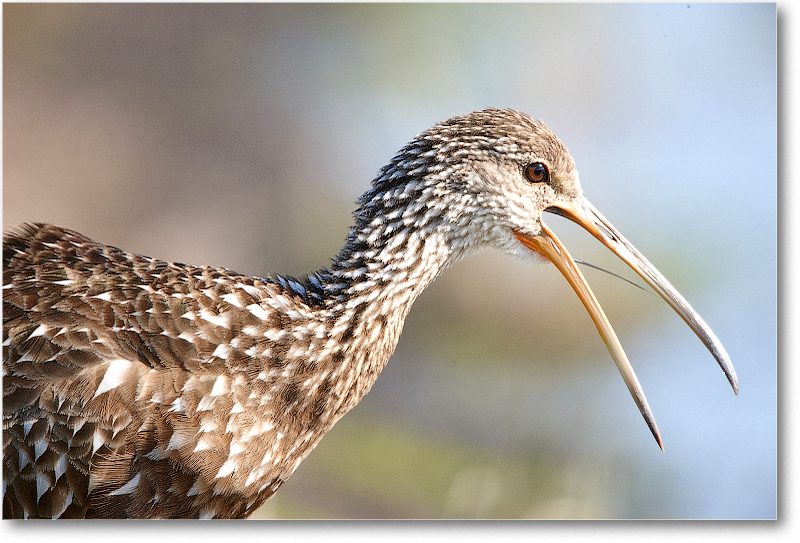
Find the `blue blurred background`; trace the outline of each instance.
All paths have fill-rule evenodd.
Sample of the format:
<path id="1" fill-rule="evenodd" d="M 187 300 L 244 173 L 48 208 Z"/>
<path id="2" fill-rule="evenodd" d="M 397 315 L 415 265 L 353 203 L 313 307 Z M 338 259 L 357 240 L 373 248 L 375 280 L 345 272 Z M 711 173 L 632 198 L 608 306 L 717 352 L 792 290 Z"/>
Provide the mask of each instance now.
<path id="1" fill-rule="evenodd" d="M 382 165 L 410 138 L 439 120 L 488 106 L 517 108 L 545 121 L 572 150 L 586 195 L 678 288 L 713 328 L 729 352 L 740 377 L 740 395 L 735 397 L 711 355 L 662 301 L 594 269 L 585 272 L 639 375 L 666 444 L 663 454 L 651 437 L 588 315 L 554 266 L 526 266 L 490 251 L 447 270 L 416 302 L 395 355 L 364 401 L 338 423 L 286 484 L 255 516 L 263 518 L 775 518 L 777 514 L 777 328 L 776 11 L 775 4 L 461 5 L 71 5 L 7 4 L 3 6 L 4 104 L 3 229 L 25 221 L 52 221 L 125 249 L 168 260 L 219 265 L 256 275 L 274 271 L 302 274 L 326 265 L 345 237 L 354 201 Z M 575 256 L 631 278 L 623 264 L 575 226 L 549 214 L 546 218 Z"/>

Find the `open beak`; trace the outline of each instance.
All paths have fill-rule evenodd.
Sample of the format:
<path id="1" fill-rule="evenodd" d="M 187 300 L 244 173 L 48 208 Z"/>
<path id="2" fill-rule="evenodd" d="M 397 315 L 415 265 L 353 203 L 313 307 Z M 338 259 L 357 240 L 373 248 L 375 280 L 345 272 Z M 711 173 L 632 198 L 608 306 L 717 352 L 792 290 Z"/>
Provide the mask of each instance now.
<path id="1" fill-rule="evenodd" d="M 735 371 L 723 346 L 709 327 L 681 295 L 647 259 L 621 235 L 617 229 L 584 197 L 577 200 L 555 204 L 546 210 L 566 217 L 584 228 L 626 263 L 664 299 L 683 319 L 702 341 L 716 359 L 734 390 L 738 395 L 738 383 Z M 614 331 L 588 284 L 570 254 L 555 234 L 542 221 L 542 233 L 536 236 L 529 236 L 513 231 L 516 238 L 527 247 L 543 255 L 554 264 L 565 277 L 580 299 L 589 313 L 620 372 L 630 392 L 659 446 L 663 451 L 663 444 L 654 419 L 640 384 Z"/>

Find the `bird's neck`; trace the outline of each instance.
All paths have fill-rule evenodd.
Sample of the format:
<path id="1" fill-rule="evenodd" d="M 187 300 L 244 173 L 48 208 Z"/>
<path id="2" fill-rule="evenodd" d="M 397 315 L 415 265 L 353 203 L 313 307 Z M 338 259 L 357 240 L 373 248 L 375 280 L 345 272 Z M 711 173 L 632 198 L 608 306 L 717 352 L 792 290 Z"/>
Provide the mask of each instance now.
<path id="1" fill-rule="evenodd" d="M 435 233 L 422 234 L 409 228 L 382 238 L 374 231 L 358 231 L 354 226 L 344 247 L 329 268 L 315 274 L 326 292 L 325 301 L 328 324 L 328 337 L 336 339 L 343 355 L 342 361 L 349 385 L 348 410 L 369 390 L 396 347 L 406 317 L 414 301 L 451 261 L 452 253 L 443 237 Z"/>
<path id="2" fill-rule="evenodd" d="M 348 398 L 342 413 L 353 406 L 369 390 L 396 347 L 406 317 L 414 301 L 442 270 L 469 252 L 454 241 L 452 221 L 443 220 L 448 207 L 439 201 L 437 206 L 427 205 L 425 183 L 406 180 L 397 181 L 391 189 L 374 183 L 374 188 L 363 196 L 344 246 L 329 267 L 310 276 L 308 283 L 319 286 L 319 302 L 324 306 L 327 334 L 340 354 L 334 358 L 334 371 L 342 371 Z"/>

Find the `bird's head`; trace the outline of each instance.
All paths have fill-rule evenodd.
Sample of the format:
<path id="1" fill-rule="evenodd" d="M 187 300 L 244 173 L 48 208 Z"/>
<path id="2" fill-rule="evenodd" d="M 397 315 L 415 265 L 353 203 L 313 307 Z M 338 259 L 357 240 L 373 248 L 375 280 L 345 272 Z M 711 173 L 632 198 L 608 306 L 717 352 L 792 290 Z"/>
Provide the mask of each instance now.
<path id="1" fill-rule="evenodd" d="M 638 380 L 606 316 L 572 257 L 543 219 L 544 212 L 561 215 L 583 227 L 640 275 L 686 322 L 714 355 L 736 392 L 739 386 L 727 353 L 711 330 L 672 285 L 619 232 L 584 196 L 574 161 L 566 147 L 545 124 L 514 110 L 486 109 L 447 120 L 422 133 L 398 153 L 389 165 L 382 169 L 371 190 L 363 195 L 357 216 L 389 235 L 411 228 L 421 231 L 435 232 L 447 239 L 448 245 L 458 257 L 488 244 L 514 256 L 542 256 L 556 265 L 584 304 L 609 350 L 628 388 L 658 443 L 662 445 L 656 425 Z"/>

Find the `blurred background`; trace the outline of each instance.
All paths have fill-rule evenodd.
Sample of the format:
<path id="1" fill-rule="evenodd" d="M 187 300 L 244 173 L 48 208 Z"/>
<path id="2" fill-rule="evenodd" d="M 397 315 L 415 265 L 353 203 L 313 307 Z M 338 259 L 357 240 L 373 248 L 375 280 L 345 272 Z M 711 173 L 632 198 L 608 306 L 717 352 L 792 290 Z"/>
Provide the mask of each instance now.
<path id="1" fill-rule="evenodd" d="M 254 276 L 272 272 L 303 274 L 325 266 L 344 241 L 355 199 L 401 146 L 435 122 L 487 106 L 516 108 L 546 122 L 571 149 L 587 196 L 676 286 L 714 329 L 731 355 L 742 387 L 736 398 L 710 354 L 662 300 L 592 268 L 584 270 L 640 377 L 666 445 L 659 451 L 585 310 L 553 265 L 528 266 L 487 250 L 446 271 L 415 303 L 396 352 L 369 395 L 336 425 L 255 518 L 618 518 L 763 519 L 777 516 L 776 133 L 776 9 L 774 4 L 464 5 L 3 5 L 3 228 L 25 221 L 54 222 L 126 250 L 172 261 L 225 266 Z M 615 257 L 572 224 L 548 214 L 546 219 L 576 257 L 634 279 Z"/>

